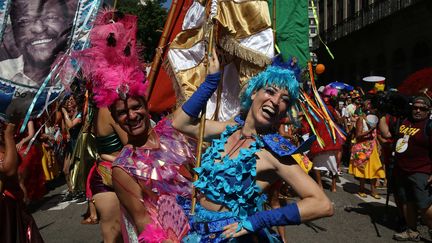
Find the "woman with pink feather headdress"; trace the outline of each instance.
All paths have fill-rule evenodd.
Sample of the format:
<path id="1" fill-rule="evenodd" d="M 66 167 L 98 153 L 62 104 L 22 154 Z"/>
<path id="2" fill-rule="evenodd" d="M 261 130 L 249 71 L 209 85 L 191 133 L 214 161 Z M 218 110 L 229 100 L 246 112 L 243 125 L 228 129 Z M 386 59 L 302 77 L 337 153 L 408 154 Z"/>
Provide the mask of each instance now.
<path id="1" fill-rule="evenodd" d="M 194 160 L 193 151 L 187 138 L 173 129 L 170 122 L 166 119 L 161 120 L 155 127 L 151 127 L 145 93 L 147 86 L 146 79 L 139 60 L 135 41 L 136 23 L 136 17 L 112 12 L 105 12 L 100 17 L 90 36 L 92 46 L 86 50 L 72 54 L 81 64 L 83 75 L 93 82 L 94 101 L 100 110 L 109 110 L 115 125 L 121 128 L 127 135 L 126 144 L 119 153 L 115 153 L 116 157 L 112 164 L 112 185 L 120 201 L 122 214 L 122 233 L 124 242 L 179 242 L 189 229 L 187 218 L 176 201 L 175 195 L 190 196 L 191 185 L 189 181 L 190 175 L 184 166 Z M 93 186 L 90 178 L 90 187 Z"/>

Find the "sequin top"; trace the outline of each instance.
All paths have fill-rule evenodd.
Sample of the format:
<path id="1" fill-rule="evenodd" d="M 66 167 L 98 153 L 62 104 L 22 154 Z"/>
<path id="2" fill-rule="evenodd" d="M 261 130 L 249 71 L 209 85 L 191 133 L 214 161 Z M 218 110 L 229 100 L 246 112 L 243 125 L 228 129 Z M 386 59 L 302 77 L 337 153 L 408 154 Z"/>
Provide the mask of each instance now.
<path id="1" fill-rule="evenodd" d="M 134 147 L 127 145 L 124 147 L 114 162 L 113 166 L 119 167 L 135 178 L 141 181 L 141 183 L 159 194 L 176 194 L 184 196 L 190 195 L 191 189 L 191 183 L 179 173 L 180 166 L 194 161 L 195 157 L 192 150 L 194 147 L 186 137 L 172 128 L 170 121 L 166 120 L 162 120 L 153 128 L 159 141 L 159 147 Z"/>
<path id="2" fill-rule="evenodd" d="M 214 139 L 211 145 L 202 156 L 202 166 L 194 170 L 198 173 L 198 180 L 194 183 L 195 187 L 209 199 L 216 203 L 223 205 L 230 209 L 233 216 L 244 219 L 249 215 L 259 211 L 266 199 L 265 195 L 261 193 L 261 189 L 256 183 L 256 154 L 264 147 L 264 143 L 260 137 L 255 137 L 255 141 L 250 144 L 248 148 L 241 148 L 237 157 L 231 158 L 226 154 L 223 158 L 221 154 L 228 139 L 234 132 L 240 128 L 240 125 L 228 126 L 219 139 Z"/>

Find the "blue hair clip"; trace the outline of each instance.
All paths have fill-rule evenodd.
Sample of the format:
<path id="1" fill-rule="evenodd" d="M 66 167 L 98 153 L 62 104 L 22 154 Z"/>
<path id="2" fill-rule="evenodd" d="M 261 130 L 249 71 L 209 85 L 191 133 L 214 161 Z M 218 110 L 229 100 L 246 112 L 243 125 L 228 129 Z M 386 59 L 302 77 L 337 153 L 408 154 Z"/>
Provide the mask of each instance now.
<path id="1" fill-rule="evenodd" d="M 295 57 L 290 57 L 289 56 L 288 61 L 284 62 L 283 59 L 282 54 L 279 54 L 272 58 L 272 66 L 274 66 L 286 69 L 293 71 L 297 80 L 297 81 L 301 81 L 300 78 L 301 69 L 300 68 L 298 65 L 297 58 Z"/>

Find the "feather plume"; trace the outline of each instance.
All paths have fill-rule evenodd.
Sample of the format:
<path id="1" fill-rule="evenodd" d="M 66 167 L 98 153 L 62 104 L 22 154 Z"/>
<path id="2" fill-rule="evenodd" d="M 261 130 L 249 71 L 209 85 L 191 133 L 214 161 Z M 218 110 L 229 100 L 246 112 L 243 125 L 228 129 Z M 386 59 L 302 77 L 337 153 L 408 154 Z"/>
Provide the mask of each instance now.
<path id="1" fill-rule="evenodd" d="M 142 69 L 142 65 L 139 59 L 136 42 L 137 16 L 119 14 L 111 10 L 105 10 L 100 13 L 90 34 L 91 47 L 81 51 L 72 53 L 72 57 L 77 60 L 82 70 L 83 76 L 92 81 L 94 94 L 94 99 L 98 107 L 106 107 L 111 105 L 120 98 L 118 92 L 118 88 L 122 85 L 128 87 L 128 96 L 144 96 L 147 86 L 145 74 Z"/>

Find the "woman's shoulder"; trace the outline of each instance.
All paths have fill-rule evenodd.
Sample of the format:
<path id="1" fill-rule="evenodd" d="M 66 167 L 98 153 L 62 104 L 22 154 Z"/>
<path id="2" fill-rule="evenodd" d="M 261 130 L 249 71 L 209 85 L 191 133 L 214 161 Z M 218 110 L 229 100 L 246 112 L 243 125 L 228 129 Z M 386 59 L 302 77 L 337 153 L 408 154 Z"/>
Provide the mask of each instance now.
<path id="1" fill-rule="evenodd" d="M 281 167 L 279 166 L 287 165 L 295 163 L 291 155 L 283 156 L 280 155 L 276 153 L 269 148 L 267 147 L 263 147 L 257 154 L 258 157 L 256 161 L 262 163 L 261 168 L 272 170 L 276 170 Z"/>

